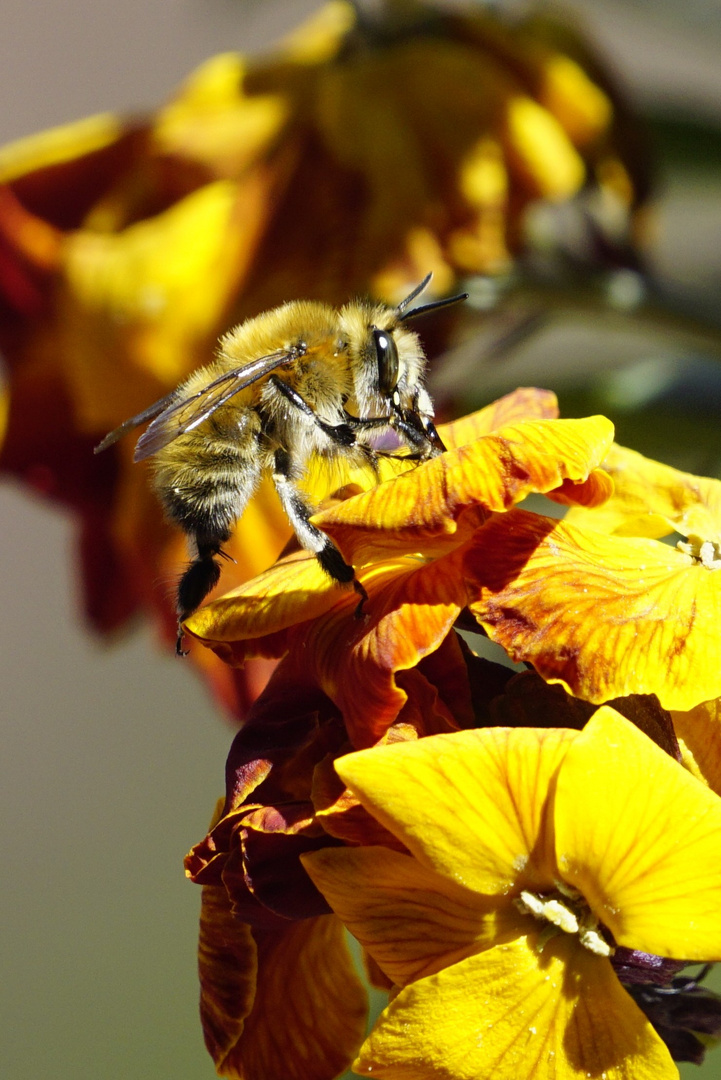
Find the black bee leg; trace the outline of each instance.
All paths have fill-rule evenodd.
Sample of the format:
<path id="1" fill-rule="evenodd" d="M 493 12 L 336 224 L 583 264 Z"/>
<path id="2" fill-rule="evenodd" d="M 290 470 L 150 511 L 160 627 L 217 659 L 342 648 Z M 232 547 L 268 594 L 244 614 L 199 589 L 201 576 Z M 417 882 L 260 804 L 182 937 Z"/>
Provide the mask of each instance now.
<path id="1" fill-rule="evenodd" d="M 352 425 L 345 423 L 336 425 L 330 424 L 322 420 L 300 394 L 275 375 L 270 375 L 269 380 L 275 387 L 291 404 L 305 415 L 337 444 L 348 447 L 356 444 L 356 437 Z"/>
<path id="2" fill-rule="evenodd" d="M 340 551 L 329 537 L 310 522 L 311 510 L 294 483 L 292 460 L 287 451 L 279 448 L 275 453 L 275 466 L 273 481 L 286 514 L 292 525 L 299 543 L 306 550 L 314 554 L 322 568 L 330 577 L 340 584 L 352 584 L 355 590 L 361 598 L 357 614 L 368 597 L 364 587 L 356 578 L 354 568 L 345 561 Z"/>
<path id="3" fill-rule="evenodd" d="M 210 544 L 198 542 L 198 554 L 187 567 L 178 584 L 176 606 L 178 618 L 178 635 L 176 643 L 176 655 L 181 656 L 188 654 L 182 648 L 184 635 L 182 624 L 200 605 L 205 598 L 218 582 L 221 571 L 219 564 L 215 560 L 215 556 L 227 557 L 218 544 Z"/>

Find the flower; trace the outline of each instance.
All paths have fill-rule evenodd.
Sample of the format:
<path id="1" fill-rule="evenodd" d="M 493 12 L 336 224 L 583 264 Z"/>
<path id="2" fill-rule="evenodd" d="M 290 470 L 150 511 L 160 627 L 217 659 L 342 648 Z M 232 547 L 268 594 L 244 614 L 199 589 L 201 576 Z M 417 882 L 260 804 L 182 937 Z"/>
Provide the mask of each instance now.
<path id="1" fill-rule="evenodd" d="M 211 359 L 218 337 L 237 321 L 297 296 L 340 303 L 359 291 L 396 298 L 432 270 L 440 293 L 460 274 L 503 270 L 525 246 L 524 215 L 529 206 L 578 199 L 592 248 L 609 210 L 619 251 L 628 248 L 631 219 L 645 189 L 623 107 L 578 40 L 543 16 L 520 20 L 473 8 L 465 11 L 391 0 L 373 18 L 338 0 L 330 3 L 271 56 L 252 59 L 231 52 L 209 59 L 155 114 L 139 117 L 96 116 L 18 142 L 0 150 L 0 346 L 7 362 L 10 404 L 0 469 L 72 510 L 78 521 L 85 610 L 90 624 L 102 634 L 116 630 L 143 611 L 169 640 L 175 634 L 171 590 L 158 584 L 175 575 L 184 558 L 184 540 L 164 521 L 127 441 L 96 460 L 91 450 L 104 434 L 174 389 L 190 372 Z M 248 579 L 273 563 L 291 535 L 269 484 L 263 485 L 237 527 L 224 575 L 225 589 Z M 268 674 L 268 664 L 249 664 L 245 675 L 233 675 L 209 654 L 196 651 L 191 662 L 204 666 L 224 701 L 241 715 Z"/>
<path id="2" fill-rule="evenodd" d="M 601 707 L 582 732 L 559 729 L 489 729 L 451 734 L 355 753 L 336 762 L 336 770 L 364 807 L 409 850 L 409 855 L 381 847 L 325 850 L 303 857 L 304 865 L 335 911 L 399 989 L 362 1048 L 355 1069 L 381 1077 L 468 1078 L 492 1073 L 499 1076 L 678 1076 L 666 1047 L 614 974 L 613 953 L 617 946 L 686 961 L 721 958 L 721 871 L 718 858 L 721 801 L 613 709 Z"/>
<path id="3" fill-rule="evenodd" d="M 721 640 L 718 631 L 721 591 L 719 548 L 721 533 L 721 481 L 685 474 L 620 447 L 613 447 L 602 464 L 614 483 L 614 495 L 602 504 L 572 508 L 562 523 L 518 509 L 478 530 L 464 566 L 472 597 L 469 607 L 491 638 L 500 643 L 514 660 L 527 661 L 546 679 L 562 683 L 572 694 L 596 703 L 631 693 L 655 693 L 665 708 L 685 711 L 721 695 Z M 673 548 L 657 540 L 676 530 L 688 539 Z"/>
<path id="4" fill-rule="evenodd" d="M 602 416 L 581 420 L 530 420 L 502 425 L 496 433 L 488 428 L 521 403 L 527 415 L 543 415 L 549 404 L 545 395 L 525 393 L 440 430 L 449 452 L 340 503 L 313 519 L 338 545 L 346 560 L 352 562 L 369 597 L 364 619 L 355 618 L 356 599 L 327 578 L 314 558 L 303 556 L 282 560 L 261 576 L 196 612 L 185 622 L 185 630 L 234 666 L 251 656 L 279 659 L 319 687 L 340 709 L 354 747 L 373 745 L 401 713 L 408 695 L 397 679 L 435 652 L 447 638 L 468 599 L 464 567 L 467 549 L 495 511 L 503 520 L 504 511 L 531 492 L 547 492 L 562 502 L 591 502 L 606 498 L 611 491 L 606 474 L 595 467 L 605 454 L 612 436 L 611 424 Z"/>
<path id="5" fill-rule="evenodd" d="M 245 724 L 235 738 L 226 766 L 227 792 L 207 836 L 186 857 L 186 873 L 203 888 L 199 957 L 202 1023 L 207 1046 L 221 1075 L 275 1079 L 278 1075 L 329 1080 L 349 1065 L 365 1033 L 367 995 L 354 971 L 342 933 L 342 925 L 308 877 L 299 860 L 303 853 L 346 842 L 393 842 L 393 837 L 380 827 L 343 788 L 333 770 L 333 759 L 351 749 L 342 719 L 330 700 L 284 661 L 250 710 Z M 420 673 L 407 689 L 414 706 L 406 710 L 406 720 L 390 729 L 383 741 L 416 738 L 433 730 L 456 730 L 448 710 L 439 700 L 444 685 L 434 688 Z"/>

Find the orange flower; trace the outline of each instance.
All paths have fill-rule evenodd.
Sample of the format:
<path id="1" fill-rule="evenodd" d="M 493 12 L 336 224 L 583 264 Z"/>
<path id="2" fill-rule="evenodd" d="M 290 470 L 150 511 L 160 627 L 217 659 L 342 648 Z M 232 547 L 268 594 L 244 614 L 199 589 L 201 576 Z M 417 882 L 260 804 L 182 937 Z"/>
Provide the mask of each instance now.
<path id="1" fill-rule="evenodd" d="M 170 638 L 173 620 L 169 591 L 156 584 L 175 574 L 184 557 L 183 542 L 162 519 L 142 470 L 130 464 L 130 445 L 118 445 L 106 459 L 93 460 L 89 452 L 101 436 L 172 389 L 191 371 L 211 358 L 218 336 L 238 320 L 296 296 L 343 302 L 356 291 L 394 296 L 433 269 L 441 292 L 457 273 L 502 270 L 523 245 L 523 213 L 536 200 L 555 202 L 593 191 L 599 204 L 613 203 L 627 223 L 644 185 L 625 158 L 626 119 L 580 45 L 542 18 L 507 21 L 499 14 L 390 0 L 376 19 L 360 18 L 348 2 L 329 3 L 272 57 L 250 60 L 232 53 L 209 59 L 165 106 L 146 118 L 95 117 L 19 142 L 0 152 L 0 346 L 8 363 L 11 403 L 0 468 L 73 510 L 79 519 L 86 612 L 102 633 L 121 627 L 137 611 L 149 612 Z M 275 559 L 291 534 L 273 494 L 264 485 L 238 527 L 224 581 L 226 588 L 258 573 Z M 239 708 L 256 691 L 215 666 L 220 692 Z M 213 657 L 196 651 L 194 662 L 209 665 Z"/>
<path id="2" fill-rule="evenodd" d="M 613 447 L 603 464 L 614 480 L 614 495 L 602 505 L 573 508 L 562 523 L 517 509 L 478 532 L 466 556 L 465 569 L 471 595 L 470 609 L 492 638 L 502 644 L 514 660 L 529 661 L 544 678 L 559 682 L 584 700 L 600 703 L 613 697 L 635 693 L 655 693 L 665 708 L 684 711 L 721 696 L 721 639 L 718 632 L 721 592 L 719 546 L 721 535 L 721 481 L 687 475 L 620 447 Z M 676 530 L 688 539 L 674 548 L 655 540 Z"/>
<path id="3" fill-rule="evenodd" d="M 249 657 L 283 658 L 327 695 L 341 711 L 354 747 L 374 744 L 400 715 L 408 696 L 396 675 L 413 669 L 443 644 L 468 599 L 463 567 L 466 551 L 477 531 L 484 532 L 492 512 L 504 511 L 531 492 L 548 492 L 560 502 L 592 502 L 606 498 L 611 491 L 606 473 L 594 467 L 605 456 L 613 431 L 603 416 L 582 420 L 530 420 L 501 427 L 500 431 L 473 438 L 510 408 L 508 402 L 441 429 L 449 452 L 335 506 L 313 520 L 335 540 L 346 559 L 354 564 L 369 598 L 363 619 L 355 617 L 356 599 L 330 581 L 313 558 L 295 557 L 283 560 L 259 577 L 195 613 L 185 624 L 186 630 L 232 664 L 241 664 Z M 527 408 L 543 413 L 549 404 L 545 396 L 521 396 Z"/>

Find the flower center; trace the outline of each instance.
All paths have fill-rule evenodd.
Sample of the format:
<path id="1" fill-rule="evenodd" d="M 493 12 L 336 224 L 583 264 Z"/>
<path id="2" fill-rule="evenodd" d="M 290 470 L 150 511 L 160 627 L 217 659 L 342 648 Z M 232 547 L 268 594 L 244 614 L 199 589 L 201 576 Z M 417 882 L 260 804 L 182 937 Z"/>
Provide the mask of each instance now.
<path id="1" fill-rule="evenodd" d="M 525 889 L 514 901 L 515 906 L 524 914 L 532 914 L 537 920 L 549 923 L 539 945 L 541 949 L 549 938 L 559 931 L 571 934 L 577 934 L 582 945 L 594 954 L 607 957 L 613 955 L 614 949 L 605 939 L 599 928 L 599 922 L 586 903 L 581 893 L 560 881 L 555 881 L 557 892 L 541 896 Z"/>
<path id="2" fill-rule="evenodd" d="M 687 542 L 678 542 L 677 549 L 695 559 L 708 569 L 713 570 L 721 569 L 721 545 L 717 542 L 705 540 L 698 536 L 692 534 L 687 537 Z"/>

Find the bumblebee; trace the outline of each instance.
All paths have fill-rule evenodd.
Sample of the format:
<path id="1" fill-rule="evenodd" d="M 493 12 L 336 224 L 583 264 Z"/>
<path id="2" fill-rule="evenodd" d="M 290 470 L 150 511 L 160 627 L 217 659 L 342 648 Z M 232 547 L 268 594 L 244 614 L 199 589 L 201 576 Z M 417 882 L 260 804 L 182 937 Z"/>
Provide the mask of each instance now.
<path id="1" fill-rule="evenodd" d="M 154 486 L 168 518 L 179 525 L 188 536 L 194 556 L 179 581 L 177 593 L 178 637 L 176 651 L 181 654 L 182 624 L 219 581 L 222 549 L 263 475 L 269 473 L 300 545 L 315 555 L 324 571 L 338 583 L 352 585 L 360 597 L 359 611 L 368 595 L 332 540 L 310 521 L 313 511 L 298 483 L 313 456 L 377 468 L 379 437 L 391 430 L 411 457 L 421 462 L 445 450 L 433 422 L 433 405 L 424 384 L 426 358 L 417 334 L 406 326 L 412 319 L 466 298 L 466 293 L 413 308 L 409 307 L 430 282 L 430 274 L 395 308 L 368 301 L 352 301 L 337 310 L 321 302 L 293 301 L 244 322 L 222 337 L 215 361 L 192 374 L 180 387 L 107 435 L 94 450 L 100 453 L 138 425 L 151 421 L 136 445 L 135 462 L 154 457 Z"/>

